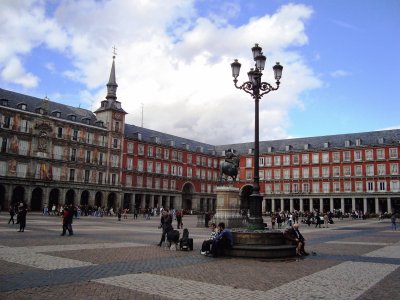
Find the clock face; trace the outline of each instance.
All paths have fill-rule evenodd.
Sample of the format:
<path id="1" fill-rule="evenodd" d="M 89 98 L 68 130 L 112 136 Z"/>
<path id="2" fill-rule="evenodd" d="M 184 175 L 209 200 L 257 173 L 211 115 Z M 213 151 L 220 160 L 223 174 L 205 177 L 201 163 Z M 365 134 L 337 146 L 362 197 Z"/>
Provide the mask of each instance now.
<path id="1" fill-rule="evenodd" d="M 121 120 L 122 116 L 120 113 L 114 113 L 114 118 L 118 120 Z"/>

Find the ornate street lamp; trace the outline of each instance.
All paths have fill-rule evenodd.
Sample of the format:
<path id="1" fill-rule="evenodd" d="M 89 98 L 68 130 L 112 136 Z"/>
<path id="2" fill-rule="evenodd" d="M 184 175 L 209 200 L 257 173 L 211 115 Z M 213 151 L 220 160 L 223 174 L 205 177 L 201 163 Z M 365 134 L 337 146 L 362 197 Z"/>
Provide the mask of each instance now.
<path id="1" fill-rule="evenodd" d="M 274 87 L 269 83 L 261 81 L 262 75 L 262 70 L 264 70 L 266 58 L 262 52 L 262 48 L 257 43 L 252 49 L 253 57 L 255 61 L 255 68 L 251 68 L 248 74 L 249 80 L 238 87 L 237 83 L 241 65 L 236 58 L 232 64 L 231 64 L 235 87 L 244 91 L 252 96 L 255 101 L 255 132 L 254 155 L 254 177 L 253 190 L 250 196 L 250 215 L 249 219 L 250 227 L 254 229 L 264 229 L 262 214 L 262 196 L 260 195 L 259 176 L 259 102 L 262 96 L 279 88 L 283 67 L 277 62 L 273 69 L 276 82 L 276 87 Z"/>

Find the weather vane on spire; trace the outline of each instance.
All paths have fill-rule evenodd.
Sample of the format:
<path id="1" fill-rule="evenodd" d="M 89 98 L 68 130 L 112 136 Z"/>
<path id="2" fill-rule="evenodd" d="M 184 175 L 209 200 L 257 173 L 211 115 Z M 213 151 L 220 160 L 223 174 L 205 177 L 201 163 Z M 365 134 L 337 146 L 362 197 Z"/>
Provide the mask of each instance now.
<path id="1" fill-rule="evenodd" d="M 114 46 L 112 47 L 113 51 L 113 60 L 117 54 L 116 50 L 118 49 Z"/>

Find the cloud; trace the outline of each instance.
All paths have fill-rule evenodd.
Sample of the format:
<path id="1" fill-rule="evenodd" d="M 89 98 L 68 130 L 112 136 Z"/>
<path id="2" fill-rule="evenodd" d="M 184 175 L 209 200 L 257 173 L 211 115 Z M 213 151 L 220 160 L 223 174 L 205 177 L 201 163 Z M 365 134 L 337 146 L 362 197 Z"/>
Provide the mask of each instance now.
<path id="1" fill-rule="evenodd" d="M 331 72 L 330 75 L 335 78 L 342 77 L 346 77 L 351 76 L 351 73 L 348 72 L 343 70 L 338 70 Z"/>
<path id="2" fill-rule="evenodd" d="M 23 67 L 20 61 L 15 57 L 10 59 L 6 65 L 1 71 L 1 77 L 7 81 L 13 82 L 23 86 L 24 87 L 29 88 L 36 87 L 39 81 L 38 77 L 34 76 L 33 74 L 26 71 Z"/>
<path id="3" fill-rule="evenodd" d="M 61 1 L 51 14 L 42 1 L 34 1 L 18 11 L 11 1 L 7 2 L 13 17 L 18 17 L 17 12 L 27 17 L 24 22 L 26 26 L 14 22 L 20 36 L 14 39 L 24 46 L 7 48 L 11 55 L 25 55 L 41 44 L 69 59 L 74 67 L 63 71 L 56 67 L 67 78 L 83 83 L 87 88 L 79 93 L 81 98 L 90 108 L 97 108 L 106 94 L 106 84 L 111 66 L 112 46 L 117 46 L 116 69 L 118 88 L 117 95 L 127 113 L 127 123 L 141 125 L 141 102 L 144 106 L 144 125 L 148 128 L 212 144 L 222 144 L 254 140 L 254 103 L 251 96 L 233 87 L 230 64 L 237 57 L 242 64 L 242 72 L 238 82 L 246 81 L 246 73 L 253 64 L 250 48 L 257 42 L 263 47 L 267 60 L 264 80 L 274 84 L 272 67 L 278 60 L 284 67 L 280 89 L 263 97 L 260 104 L 260 136 L 261 140 L 283 138 L 291 125 L 288 114 L 290 108 L 303 106 L 301 95 L 304 91 L 321 87 L 322 83 L 296 50 L 309 43 L 304 24 L 311 18 L 313 11 L 309 6 L 291 4 L 282 6 L 279 10 L 269 15 L 256 16 L 237 26 L 229 21 L 240 13 L 240 6 L 232 4 L 231 16 L 221 9 L 215 11 L 207 17 L 198 17 L 193 1 L 182 0 L 138 1 L 111 0 L 107 1 L 72 1 Z"/>

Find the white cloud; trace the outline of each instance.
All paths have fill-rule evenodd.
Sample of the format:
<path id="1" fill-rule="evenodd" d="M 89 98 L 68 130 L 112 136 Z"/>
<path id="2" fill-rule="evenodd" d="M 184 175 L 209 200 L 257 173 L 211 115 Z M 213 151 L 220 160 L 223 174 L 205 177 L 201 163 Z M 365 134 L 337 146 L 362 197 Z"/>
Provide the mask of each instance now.
<path id="1" fill-rule="evenodd" d="M 242 72 L 238 82 L 246 80 L 246 73 L 252 65 L 250 48 L 257 42 L 263 47 L 267 62 L 264 79 L 273 84 L 272 66 L 279 60 L 284 67 L 280 90 L 265 95 L 260 104 L 260 139 L 283 138 L 291 125 L 287 112 L 294 107 L 302 107 L 301 94 L 306 90 L 317 88 L 322 84 L 300 55 L 292 50 L 308 43 L 305 24 L 312 14 L 312 9 L 303 5 L 284 5 L 274 14 L 251 18 L 247 23 L 237 27 L 229 23 L 229 18 L 240 12 L 240 7 L 233 5 L 230 16 L 221 10 L 208 18 L 196 16 L 194 1 L 181 0 L 137 1 L 112 0 L 103 2 L 94 1 L 62 1 L 51 18 L 46 17 L 44 2 L 34 1 L 23 9 L 16 9 L 11 0 L 7 2 L 12 17 L 17 17 L 19 13 L 24 16 L 22 25 L 15 21 L 14 25 L 18 31 L 18 37 L 13 37 L 16 46 L 8 46 L 3 55 L 0 49 L 0 62 L 4 63 L 7 57 L 29 53 L 34 48 L 42 44 L 67 56 L 71 61 L 75 69 L 59 70 L 67 77 L 85 84 L 87 89 L 80 94 L 82 100 L 95 109 L 106 93 L 105 85 L 110 71 L 112 46 L 116 46 L 118 50 L 116 65 L 118 88 L 117 95 L 124 109 L 128 112 L 127 121 L 137 125 L 141 123 L 141 102 L 144 106 L 144 121 L 145 127 L 200 141 L 216 144 L 250 141 L 254 139 L 254 102 L 248 94 L 234 88 L 229 64 L 238 57 L 242 64 Z"/>
<path id="2" fill-rule="evenodd" d="M 13 82 L 14 82 L 23 86 L 24 87 L 29 88 L 36 87 L 38 83 L 39 79 L 37 77 L 30 73 L 25 70 L 22 65 L 18 59 L 14 57 L 14 58 L 9 59 L 8 63 L 6 65 L 1 71 L 1 77 L 8 81 Z"/>
<path id="3" fill-rule="evenodd" d="M 343 70 L 336 70 L 332 72 L 331 71 L 330 75 L 335 78 L 342 77 L 346 77 L 351 76 L 351 73 L 348 72 Z"/>

